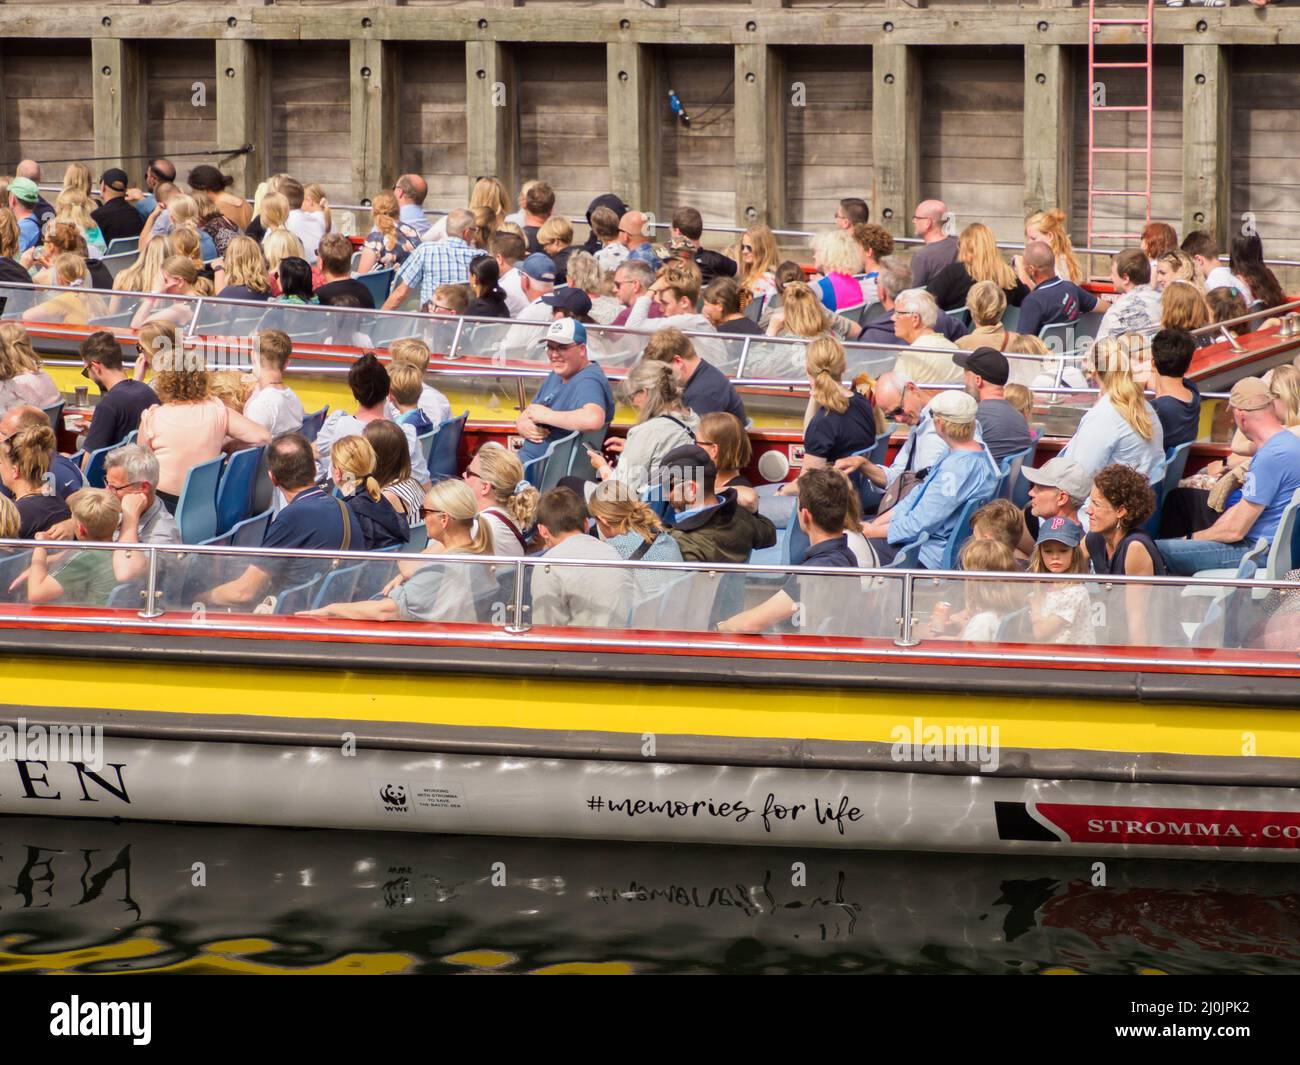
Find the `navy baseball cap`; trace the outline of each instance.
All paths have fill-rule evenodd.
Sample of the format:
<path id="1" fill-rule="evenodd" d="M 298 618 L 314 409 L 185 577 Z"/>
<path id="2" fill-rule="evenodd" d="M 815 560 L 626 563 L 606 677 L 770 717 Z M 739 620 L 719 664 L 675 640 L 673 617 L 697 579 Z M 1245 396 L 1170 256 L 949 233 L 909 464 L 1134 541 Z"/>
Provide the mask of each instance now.
<path id="1" fill-rule="evenodd" d="M 573 286 L 562 286 L 541 297 L 541 302 L 551 307 L 571 312 L 574 316 L 582 317 L 590 314 L 592 303 L 587 293 Z"/>
<path id="2" fill-rule="evenodd" d="M 1063 516 L 1059 515 L 1041 520 L 1036 543 L 1041 544 L 1047 541 L 1054 541 L 1069 547 L 1074 547 L 1079 545 L 1084 535 L 1082 527 L 1078 522 Z"/>
<path id="3" fill-rule="evenodd" d="M 556 268 L 553 260 L 548 256 L 542 253 L 532 253 L 519 263 L 518 269 L 535 280 L 551 283 L 554 283 L 556 276 Z"/>

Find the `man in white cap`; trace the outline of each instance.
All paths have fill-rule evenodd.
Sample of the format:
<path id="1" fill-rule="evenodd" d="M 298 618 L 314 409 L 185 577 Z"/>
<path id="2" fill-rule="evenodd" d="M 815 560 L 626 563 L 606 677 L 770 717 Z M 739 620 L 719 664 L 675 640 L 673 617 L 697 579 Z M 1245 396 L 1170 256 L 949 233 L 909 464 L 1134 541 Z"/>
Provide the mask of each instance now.
<path id="1" fill-rule="evenodd" d="M 1091 490 L 1092 479 L 1076 462 L 1056 456 L 1039 468 L 1022 467 L 1021 473 L 1030 484 L 1029 502 L 1024 511 L 1026 530 L 1017 549 L 1027 556 L 1031 554 L 1036 543 L 1040 521 L 1060 516 L 1075 522 L 1081 522 L 1079 511 L 1086 501 Z"/>
<path id="2" fill-rule="evenodd" d="M 999 478 L 998 469 L 987 449 L 975 436 L 977 404 L 973 397 L 963 391 L 943 391 L 929 403 L 929 408 L 936 430 L 948 447 L 948 451 L 929 471 L 924 480 L 895 507 L 863 525 L 862 532 L 876 550 L 882 564 L 891 561 L 899 549 L 926 533 L 928 538 L 920 549 L 919 562 L 923 568 L 940 568 L 950 538 L 957 534 L 957 521 L 964 506 L 972 500 L 986 502 L 993 497 Z"/>
<path id="3" fill-rule="evenodd" d="M 542 384 L 535 399 L 517 418 L 516 429 L 527 441 L 517 456 L 523 463 L 544 454 L 549 444 L 576 430 L 583 433 L 605 430 L 612 420 L 615 410 L 611 387 L 603 368 L 589 360 L 587 352 L 587 331 L 582 323 L 572 318 L 563 317 L 553 320 L 544 337 L 548 358 L 552 371 Z"/>

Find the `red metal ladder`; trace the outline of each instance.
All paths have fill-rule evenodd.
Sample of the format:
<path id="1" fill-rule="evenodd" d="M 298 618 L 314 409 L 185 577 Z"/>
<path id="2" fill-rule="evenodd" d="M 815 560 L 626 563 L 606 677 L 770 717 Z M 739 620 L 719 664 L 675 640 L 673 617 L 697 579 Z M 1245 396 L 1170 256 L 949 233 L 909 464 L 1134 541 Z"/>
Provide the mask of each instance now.
<path id="1" fill-rule="evenodd" d="M 1146 18 L 1097 18 L 1096 0 L 1089 0 L 1088 81 L 1088 214 L 1087 247 L 1096 248 L 1098 238 L 1120 242 L 1140 240 L 1140 233 L 1102 231 L 1097 229 L 1096 202 L 1101 196 L 1126 199 L 1141 198 L 1144 203 L 1145 222 L 1150 222 L 1151 214 L 1153 80 L 1153 16 L 1154 0 L 1147 0 Z M 1096 143 L 1097 114 L 1135 112 L 1146 114 L 1145 147 L 1098 147 Z M 1103 104 L 1099 106 L 1095 89 L 1100 82 L 1096 72 L 1113 69 L 1145 71 L 1146 92 L 1144 104 L 1114 105 Z M 1096 55 L 1098 32 L 1109 26 L 1127 26 L 1135 28 L 1144 36 L 1145 62 L 1098 61 Z M 1140 189 L 1099 188 L 1097 182 L 1097 158 L 1104 155 L 1145 156 L 1145 185 Z M 1102 41 L 1102 48 L 1123 46 Z M 1123 215 L 1126 220 L 1130 214 L 1126 210 Z"/>

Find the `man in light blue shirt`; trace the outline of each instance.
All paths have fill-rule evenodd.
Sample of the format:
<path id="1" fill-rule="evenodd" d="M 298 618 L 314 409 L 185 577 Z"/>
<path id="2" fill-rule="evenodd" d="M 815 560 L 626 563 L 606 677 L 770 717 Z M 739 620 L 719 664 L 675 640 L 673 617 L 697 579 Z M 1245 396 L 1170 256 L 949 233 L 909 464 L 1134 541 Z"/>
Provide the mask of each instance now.
<path id="1" fill-rule="evenodd" d="M 929 403 L 931 417 L 948 450 L 930 469 L 924 481 L 889 512 L 864 525 L 862 530 L 883 564 L 891 561 L 900 548 L 926 534 L 927 538 L 920 549 L 919 564 L 925 568 L 940 569 L 950 539 L 958 534 L 957 521 L 963 509 L 970 501 L 987 502 L 996 491 L 999 475 L 997 467 L 984 444 L 975 439 L 977 404 L 966 392 L 953 390 L 944 392 Z"/>
<path id="2" fill-rule="evenodd" d="M 423 205 L 428 191 L 427 183 L 419 174 L 403 174 L 397 181 L 394 188 L 394 194 L 399 204 L 399 218 L 422 235 L 430 228 L 431 223 L 424 211 Z"/>
<path id="3" fill-rule="evenodd" d="M 396 275 L 394 288 L 383 305 L 384 310 L 399 308 L 413 290 L 419 292 L 419 303 L 422 308 L 429 305 L 438 286 L 446 284 L 467 284 L 469 276 L 469 268 L 473 259 L 487 253 L 468 243 L 467 237 L 475 226 L 473 213 L 463 208 L 458 208 L 448 215 L 447 238 L 437 242 L 421 243 L 407 258 Z"/>

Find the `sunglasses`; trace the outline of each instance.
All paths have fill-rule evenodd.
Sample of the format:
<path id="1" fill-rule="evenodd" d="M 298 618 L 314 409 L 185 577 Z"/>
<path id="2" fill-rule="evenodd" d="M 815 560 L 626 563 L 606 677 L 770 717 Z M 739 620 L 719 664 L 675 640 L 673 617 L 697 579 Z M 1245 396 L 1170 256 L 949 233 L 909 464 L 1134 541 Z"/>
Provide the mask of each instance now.
<path id="1" fill-rule="evenodd" d="M 905 409 L 904 405 L 901 402 L 897 407 L 885 414 L 886 419 L 891 421 L 895 420 L 904 413 Z"/>
<path id="2" fill-rule="evenodd" d="M 467 479 L 471 477 L 474 477 L 478 479 L 483 480 L 481 472 L 473 470 L 471 466 L 463 472 L 462 477 L 463 479 Z"/>
<path id="3" fill-rule="evenodd" d="M 433 508 L 429 508 L 421 506 L 419 513 L 421 520 L 426 519 L 429 515 L 446 513 Z"/>
<path id="4" fill-rule="evenodd" d="M 748 244 L 742 244 L 741 248 L 743 252 L 753 252 L 754 249 L 752 245 Z"/>

